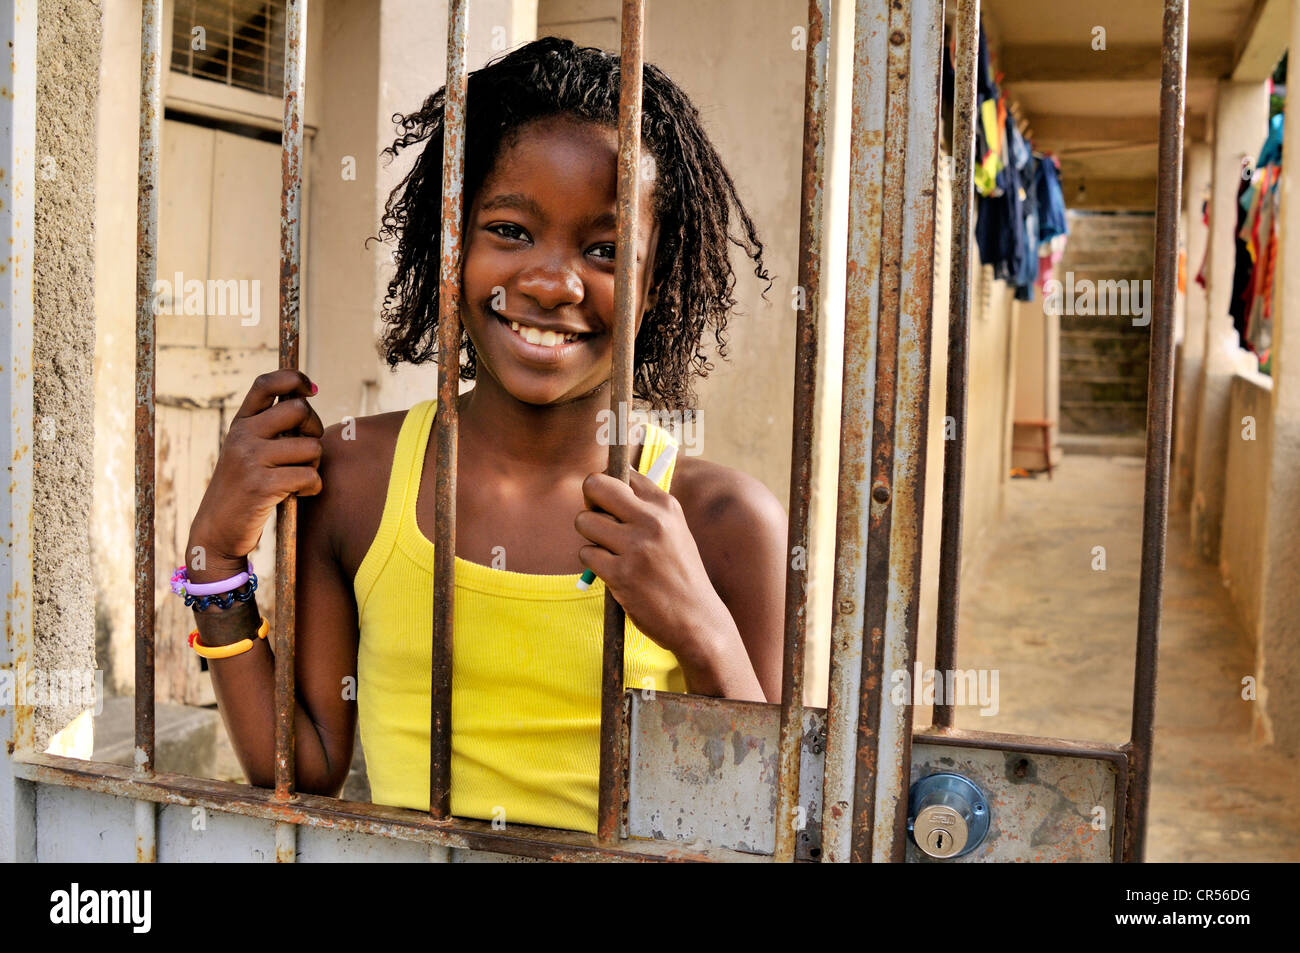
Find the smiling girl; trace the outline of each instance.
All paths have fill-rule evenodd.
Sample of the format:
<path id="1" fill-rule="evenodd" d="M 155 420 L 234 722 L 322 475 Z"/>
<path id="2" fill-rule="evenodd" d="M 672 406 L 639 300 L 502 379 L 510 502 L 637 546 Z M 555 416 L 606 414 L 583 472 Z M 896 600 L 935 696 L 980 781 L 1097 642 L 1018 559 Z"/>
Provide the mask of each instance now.
<path id="1" fill-rule="evenodd" d="M 454 815 L 593 832 L 596 825 L 603 605 L 606 586 L 627 612 L 625 685 L 751 700 L 779 701 L 786 515 L 770 490 L 748 475 L 693 457 L 676 457 L 656 483 L 645 475 L 674 439 L 652 423 L 632 436 L 630 485 L 604 474 L 609 448 L 599 437 L 609 405 L 614 307 L 619 63 L 615 55 L 548 37 L 528 44 L 470 75 L 468 89 L 460 375 L 475 386 L 459 396 L 451 808 Z M 189 584 L 229 590 L 198 610 L 197 650 L 213 657 L 209 667 L 228 733 L 251 784 L 273 784 L 273 662 L 249 582 L 233 588 L 278 501 L 299 493 L 296 766 L 298 789 L 335 796 L 347 777 L 358 718 L 375 803 L 429 809 L 430 665 L 433 615 L 434 401 L 325 429 L 307 401 L 318 387 L 297 371 L 279 370 L 257 378 L 232 423 L 191 531 L 187 553 L 203 548 L 205 568 L 189 567 Z M 706 330 L 722 345 L 734 286 L 728 244 L 743 248 L 769 286 L 755 229 L 688 98 L 661 70 L 644 67 L 643 151 L 649 158 L 636 229 L 638 306 L 634 363 L 634 396 L 655 409 L 675 410 L 693 403 L 692 379 L 711 369 L 702 348 Z M 389 364 L 431 362 L 436 356 L 444 95 L 440 89 L 417 112 L 398 119 L 403 132 L 387 154 L 423 143 L 419 158 L 388 200 L 380 237 L 397 240 L 396 271 L 385 299 L 383 352 Z M 585 592 L 576 585 L 585 568 L 599 577 Z M 730 234 L 733 207 L 742 234 Z"/>

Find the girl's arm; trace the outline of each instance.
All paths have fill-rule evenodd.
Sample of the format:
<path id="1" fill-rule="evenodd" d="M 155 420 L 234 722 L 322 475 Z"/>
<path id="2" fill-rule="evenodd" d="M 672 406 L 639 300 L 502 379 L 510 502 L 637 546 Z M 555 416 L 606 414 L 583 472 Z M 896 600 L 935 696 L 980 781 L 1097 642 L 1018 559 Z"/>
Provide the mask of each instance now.
<path id="1" fill-rule="evenodd" d="M 241 570 L 259 536 L 276 503 L 291 491 L 299 493 L 296 670 L 296 789 L 312 793 L 336 795 L 346 779 L 351 758 L 355 724 L 355 690 L 346 692 L 345 676 L 352 675 L 355 687 L 356 617 L 351 590 L 333 552 L 331 523 L 344 488 L 324 492 L 330 468 L 322 462 L 322 429 L 304 399 L 313 391 L 308 381 L 296 371 L 277 371 L 259 378 L 232 424 L 211 483 L 192 526 L 188 547 L 191 581 L 202 582 L 225 578 Z M 214 690 L 231 742 L 250 783 L 267 787 L 274 785 L 274 673 L 270 639 L 255 639 L 260 614 L 254 599 L 226 610 L 210 609 L 195 614 L 202 643 L 213 647 L 253 637 L 253 648 L 233 658 L 208 660 Z M 194 568 L 196 546 L 201 548 L 205 568 Z"/>
<path id="2" fill-rule="evenodd" d="M 649 637 L 674 653 L 682 664 L 689 692 L 737 699 L 777 702 L 781 695 L 786 519 L 782 506 L 760 481 L 725 467 L 696 460 L 684 467 L 680 461 L 671 496 L 643 475 L 632 470 L 628 486 L 602 473 L 591 474 L 582 485 L 588 508 L 577 515 L 574 527 L 592 543 L 580 549 L 579 558 L 603 580 L 636 625 Z"/>
<path id="3" fill-rule="evenodd" d="M 714 627 L 714 644 L 722 648 L 731 637 L 731 620 L 744 652 L 732 648 L 721 657 L 737 668 L 747 663 L 761 686 L 763 695 L 752 699 L 781 702 L 783 658 L 785 579 L 789 556 L 786 552 L 788 524 L 785 508 L 762 482 L 742 472 L 714 464 L 704 464 L 714 477 L 697 488 L 698 499 L 689 500 L 688 521 L 712 587 L 727 610 L 727 617 Z M 727 693 L 724 697 L 747 697 Z"/>

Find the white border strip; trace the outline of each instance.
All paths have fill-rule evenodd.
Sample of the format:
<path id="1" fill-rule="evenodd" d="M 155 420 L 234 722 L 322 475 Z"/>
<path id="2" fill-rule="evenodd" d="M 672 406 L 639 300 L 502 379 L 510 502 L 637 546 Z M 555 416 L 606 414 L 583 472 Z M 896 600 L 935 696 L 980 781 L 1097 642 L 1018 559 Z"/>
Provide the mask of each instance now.
<path id="1" fill-rule="evenodd" d="M 8 467 L 9 485 L 0 506 L 0 528 L 10 527 L 8 535 L 0 538 L 0 584 L 5 594 L 6 632 L 0 651 L 0 763 L 0 861 L 30 861 L 35 859 L 35 799 L 33 786 L 16 778 L 11 747 L 17 753 L 33 748 L 33 729 L 30 708 L 25 713 L 14 704 L 19 690 L 13 683 L 15 671 L 30 664 L 33 647 L 32 611 L 33 397 L 33 284 L 35 164 L 36 0 L 11 0 L 0 24 L 0 48 L 7 45 L 11 53 L 11 91 L 0 99 L 0 249 L 8 249 L 0 276 L 0 398 L 8 425 L 0 433 L 0 452 Z"/>

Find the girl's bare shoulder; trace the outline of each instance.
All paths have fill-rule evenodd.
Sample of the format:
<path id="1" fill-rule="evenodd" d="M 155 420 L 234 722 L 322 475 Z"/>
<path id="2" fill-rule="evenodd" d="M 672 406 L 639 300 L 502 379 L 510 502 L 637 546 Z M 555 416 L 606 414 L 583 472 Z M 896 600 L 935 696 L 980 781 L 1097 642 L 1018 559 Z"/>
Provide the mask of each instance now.
<path id="1" fill-rule="evenodd" d="M 321 465 L 339 473 L 345 479 L 351 476 L 369 476 L 382 470 L 386 475 L 390 468 L 398 437 L 408 411 L 397 411 L 358 418 L 348 418 L 325 429 L 322 439 L 323 451 Z"/>
<path id="2" fill-rule="evenodd" d="M 322 455 L 319 468 L 323 489 L 310 505 L 339 562 L 350 572 L 355 572 L 381 523 L 397 440 L 407 411 L 399 411 L 356 418 L 348 418 L 325 429 L 322 439 Z"/>
<path id="3" fill-rule="evenodd" d="M 678 500 L 706 567 L 715 584 L 729 580 L 739 583 L 747 573 L 769 568 L 773 562 L 783 567 L 787 528 L 787 514 L 781 503 L 762 481 L 739 470 L 692 456 L 678 456 L 669 492 Z"/>

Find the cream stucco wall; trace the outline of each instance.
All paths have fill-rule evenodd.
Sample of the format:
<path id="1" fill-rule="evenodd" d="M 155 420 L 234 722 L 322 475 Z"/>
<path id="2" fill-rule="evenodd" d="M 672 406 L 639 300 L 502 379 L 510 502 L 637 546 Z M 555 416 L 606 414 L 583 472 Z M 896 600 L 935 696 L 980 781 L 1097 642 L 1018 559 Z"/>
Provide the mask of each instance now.
<path id="1" fill-rule="evenodd" d="M 1268 499 L 1262 477 L 1266 470 L 1272 430 L 1272 379 L 1256 372 L 1238 372 L 1231 381 L 1228 414 L 1225 422 L 1227 451 L 1223 511 L 1223 527 L 1219 555 L 1219 569 L 1240 618 L 1253 641 L 1257 641 L 1263 592 L 1267 506 Z"/>
<path id="2" fill-rule="evenodd" d="M 1217 558 L 1222 524 L 1225 461 L 1227 456 L 1225 420 L 1232 377 L 1241 364 L 1242 354 L 1229 312 L 1235 257 L 1236 205 L 1243 161 L 1252 162 L 1267 131 L 1268 99 L 1266 83 L 1242 83 L 1220 82 L 1216 107 L 1208 265 L 1208 305 L 1197 393 L 1195 455 L 1191 503 L 1193 545 L 1204 560 L 1213 562 Z"/>

